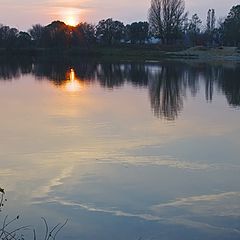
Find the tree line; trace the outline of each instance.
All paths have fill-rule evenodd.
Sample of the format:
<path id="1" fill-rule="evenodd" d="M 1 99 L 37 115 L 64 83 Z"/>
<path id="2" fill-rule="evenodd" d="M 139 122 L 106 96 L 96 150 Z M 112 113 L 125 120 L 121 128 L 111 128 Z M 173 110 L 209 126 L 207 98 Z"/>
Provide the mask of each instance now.
<path id="1" fill-rule="evenodd" d="M 198 45 L 215 46 L 227 45 L 232 46 L 239 46 L 240 42 L 240 5 L 232 7 L 227 17 L 217 19 L 214 8 L 207 11 L 206 24 L 204 24 L 197 14 L 193 14 L 190 18 L 185 10 L 185 0 L 151 0 L 151 4 L 148 15 L 148 22 L 134 22 L 126 25 L 122 22 L 109 18 L 101 21 L 95 25 L 84 22 L 80 23 L 76 26 L 69 26 L 60 21 L 55 21 L 45 27 L 39 24 L 33 26 L 28 32 L 20 31 L 18 29 L 7 26 L 0 25 L 0 48 L 8 49 L 15 48 L 68 48 L 75 47 L 88 48 L 93 45 L 100 44 L 109 46 L 120 44 L 148 44 L 161 43 L 166 45 L 179 44 L 187 46 L 194 46 Z"/>
<path id="2" fill-rule="evenodd" d="M 84 23 L 80 23 L 75 27 L 66 25 L 64 22 L 59 21 L 55 21 L 45 27 L 39 24 L 35 25 L 27 32 L 22 32 L 15 28 L 11 28 L 7 26 L 0 25 L 0 48 L 25 48 L 29 47 L 48 48 L 61 48 L 80 47 L 87 48 L 96 44 L 113 45 L 128 42 L 134 44 L 139 43 L 145 43 L 149 38 L 149 24 L 146 22 L 135 22 L 131 24 L 125 25 L 121 22 L 111 19 L 101 20 L 96 26 L 85 22 Z"/>
<path id="3" fill-rule="evenodd" d="M 217 18 L 216 13 L 214 9 L 209 9 L 207 13 L 206 21 L 205 25 L 196 12 L 190 18 L 185 10 L 185 0 L 151 0 L 151 6 L 149 10 L 149 32 L 160 39 L 165 44 L 173 44 L 177 42 L 192 46 L 198 45 L 215 46 L 225 45 L 234 46 L 238 46 L 240 43 L 240 5 L 234 6 L 231 8 L 226 18 Z"/>

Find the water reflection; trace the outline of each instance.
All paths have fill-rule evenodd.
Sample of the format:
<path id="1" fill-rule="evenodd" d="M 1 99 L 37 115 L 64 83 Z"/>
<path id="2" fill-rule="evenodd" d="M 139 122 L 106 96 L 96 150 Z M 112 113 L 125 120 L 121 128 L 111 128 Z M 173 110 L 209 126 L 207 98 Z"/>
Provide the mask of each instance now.
<path id="1" fill-rule="evenodd" d="M 184 74 L 177 69 L 173 67 L 167 66 L 163 66 L 151 76 L 149 83 L 149 90 L 150 94 L 151 104 L 154 114 L 158 117 L 164 117 L 169 120 L 173 120 L 177 117 L 179 112 L 183 109 L 183 100 L 185 88 L 186 84 L 184 84 Z M 179 74 L 180 73 L 180 77 Z"/>
<path id="2" fill-rule="evenodd" d="M 76 78 L 74 69 L 71 69 L 69 73 L 66 75 L 69 75 L 69 79 L 66 83 L 64 87 L 65 90 L 66 88 L 66 91 L 71 92 L 77 92 L 81 91 L 82 87 L 80 83 L 80 80 Z"/>
<path id="3" fill-rule="evenodd" d="M 43 232 L 40 217 L 44 216 L 51 223 L 57 223 L 69 218 L 70 222 L 59 239 L 89 239 L 107 240 L 117 236 L 117 239 L 187 239 L 239 239 L 239 230 L 240 215 L 239 161 L 240 111 L 229 110 L 229 106 L 239 107 L 239 66 L 231 64 L 225 65 L 190 64 L 165 62 L 161 63 L 99 63 L 92 61 L 68 61 L 50 62 L 37 60 L 26 62 L 0 63 L 1 80 L 0 85 L 1 96 L 0 107 L 2 111 L 0 122 L 0 185 L 8 189 L 8 203 L 2 210 L 10 216 L 23 215 L 24 223 L 40 226 L 39 233 Z M 159 120 L 158 117 L 172 121 L 178 119 L 175 123 Z M 67 91 L 69 84 L 71 92 Z"/>
<path id="4" fill-rule="evenodd" d="M 120 87 L 126 84 L 131 84 L 136 87 L 143 87 L 149 89 L 150 101 L 152 110 L 155 116 L 169 120 L 175 120 L 183 109 L 184 105 L 184 100 L 189 92 L 193 98 L 197 95 L 202 84 L 205 86 L 205 97 L 206 101 L 210 102 L 214 99 L 214 94 L 219 92 L 225 95 L 229 105 L 235 107 L 240 106 L 240 82 L 238 78 L 240 71 L 240 66 L 236 64 L 228 65 L 224 65 L 218 64 L 212 65 L 201 63 L 193 63 L 191 64 L 167 62 L 159 63 L 112 63 L 82 62 L 82 61 L 70 63 L 66 62 L 35 62 L 33 65 L 31 61 L 27 62 L 23 62 L 5 63 L 0 65 L 0 80 L 6 80 L 19 77 L 24 74 L 33 73 L 37 80 L 48 80 L 54 83 L 54 85 L 63 87 L 66 90 L 72 92 L 81 91 L 83 83 L 98 82 L 103 88 L 112 89 Z"/>

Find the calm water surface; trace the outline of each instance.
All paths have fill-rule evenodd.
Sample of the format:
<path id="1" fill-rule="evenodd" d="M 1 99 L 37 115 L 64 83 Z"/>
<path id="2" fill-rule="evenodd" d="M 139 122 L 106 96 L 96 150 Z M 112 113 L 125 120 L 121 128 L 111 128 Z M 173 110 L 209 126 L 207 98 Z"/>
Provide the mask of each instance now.
<path id="1" fill-rule="evenodd" d="M 168 240 L 217 239 L 240 239 L 240 81 L 240 67 L 236 64 L 207 64 L 193 63 L 189 64 L 169 62 L 141 64 L 137 63 L 57 62 L 28 62 L 0 63 L 0 107 L 1 111 L 0 124 L 0 186 L 6 189 L 8 201 L 1 212 L 1 219 L 7 214 L 12 217 L 21 214 L 21 224 L 34 224 L 40 236 L 43 232 L 41 217 L 46 217 L 50 226 L 69 218 L 68 223 L 57 239 L 110 240 L 164 239 Z"/>

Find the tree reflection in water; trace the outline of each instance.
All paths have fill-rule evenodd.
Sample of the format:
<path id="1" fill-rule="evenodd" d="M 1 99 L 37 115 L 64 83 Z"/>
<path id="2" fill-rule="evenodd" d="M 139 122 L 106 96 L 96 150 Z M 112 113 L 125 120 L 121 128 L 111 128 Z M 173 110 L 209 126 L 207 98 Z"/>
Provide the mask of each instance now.
<path id="1" fill-rule="evenodd" d="M 169 120 L 175 120 L 183 109 L 184 105 L 184 99 L 188 90 L 192 96 L 196 96 L 202 83 L 205 87 L 205 100 L 211 102 L 214 96 L 214 90 L 221 92 L 225 95 L 229 105 L 236 107 L 240 106 L 240 82 L 238 78 L 240 74 L 240 66 L 236 64 L 230 65 L 219 64 L 213 65 L 205 63 L 193 63 L 189 64 L 176 62 L 148 63 L 120 63 L 116 62 L 112 63 L 107 62 L 103 63 L 99 63 L 95 61 L 57 61 L 53 62 L 45 61 L 17 61 L 0 63 L 0 80 L 6 80 L 18 78 L 22 75 L 31 73 L 35 76 L 37 80 L 48 80 L 52 82 L 57 86 L 65 86 L 69 80 L 69 75 L 74 69 L 75 78 L 79 81 L 78 87 L 83 83 L 91 83 L 98 82 L 104 88 L 112 89 L 120 87 L 126 83 L 131 84 L 136 87 L 141 87 L 148 88 L 150 97 L 151 108 L 155 116 Z"/>
<path id="2" fill-rule="evenodd" d="M 168 120 L 173 120 L 177 117 L 179 112 L 183 109 L 183 94 L 185 89 L 183 88 L 184 77 L 180 71 L 173 66 L 169 65 L 170 66 L 162 66 L 155 71 L 149 79 L 149 87 L 151 103 L 152 108 L 155 115 L 156 116 L 161 118 L 162 116 Z"/>

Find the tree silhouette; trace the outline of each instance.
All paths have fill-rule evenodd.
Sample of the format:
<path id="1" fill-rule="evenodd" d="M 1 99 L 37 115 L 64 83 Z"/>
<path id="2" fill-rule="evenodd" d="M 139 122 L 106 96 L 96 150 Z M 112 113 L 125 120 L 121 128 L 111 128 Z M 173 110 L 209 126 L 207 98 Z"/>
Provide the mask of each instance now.
<path id="1" fill-rule="evenodd" d="M 88 47 L 96 41 L 95 34 L 95 29 L 93 25 L 85 22 L 86 23 L 79 23 L 76 27 L 72 27 L 72 34 L 71 32 L 72 44 L 74 46 L 79 46 Z"/>
<path id="2" fill-rule="evenodd" d="M 58 21 L 54 21 L 49 25 L 44 28 L 43 35 L 43 42 L 45 47 L 64 48 L 69 47 L 70 42 L 70 38 L 71 34 L 70 29 L 64 22 Z"/>
<path id="3" fill-rule="evenodd" d="M 196 13 L 189 20 L 185 11 L 185 0 L 151 0 L 151 4 L 148 15 L 149 22 L 136 22 L 130 23 L 125 26 L 122 22 L 114 20 L 111 18 L 101 20 L 96 26 L 85 22 L 81 22 L 75 27 L 67 25 L 63 22 L 59 21 L 55 21 L 45 27 L 38 24 L 32 26 L 27 33 L 14 28 L 0 24 L 0 45 L 1 51 L 6 50 L 19 49 L 23 48 L 32 50 L 27 52 L 37 53 L 48 52 L 54 53 L 60 50 L 67 50 L 68 53 L 74 53 L 77 47 L 81 51 L 76 51 L 78 53 L 84 53 L 88 52 L 97 54 L 100 52 L 94 46 L 109 45 L 107 46 L 121 45 L 125 46 L 130 43 L 133 45 L 140 44 L 155 44 L 148 40 L 154 37 L 159 38 L 161 43 L 170 45 L 170 48 L 162 48 L 166 50 L 171 49 L 172 45 L 177 43 L 183 47 L 199 45 L 214 46 L 219 46 L 224 44 L 232 46 L 238 46 L 240 42 L 240 36 L 239 32 L 240 22 L 240 5 L 232 7 L 226 19 L 221 19 L 216 26 L 216 17 L 214 9 L 209 9 L 207 13 L 207 21 L 204 31 L 202 28 L 202 22 Z M 15 53 L 18 51 L 4 51 L 11 53 Z M 73 51 L 68 51 L 71 47 Z"/>
<path id="4" fill-rule="evenodd" d="M 199 41 L 200 37 L 202 21 L 201 20 L 198 16 L 197 14 L 194 14 L 190 20 L 188 27 L 187 32 L 189 35 L 191 42 L 193 45 L 197 45 Z"/>
<path id="5" fill-rule="evenodd" d="M 240 30 L 239 32 L 240 26 L 240 5 L 238 5 L 233 7 L 232 7 L 224 23 L 224 38 L 226 43 L 230 45 L 237 46 L 239 45 L 240 41 Z"/>
<path id="6" fill-rule="evenodd" d="M 206 38 L 208 45 L 212 46 L 214 43 L 214 37 L 216 24 L 216 20 L 215 11 L 214 9 L 209 9 L 207 13 L 207 17 L 206 30 L 205 35 L 206 33 Z"/>
<path id="7" fill-rule="evenodd" d="M 132 44 L 141 43 L 145 43 L 145 41 L 147 41 L 149 37 L 149 24 L 146 22 L 135 22 L 131 24 L 128 24 L 126 27 L 127 40 L 130 40 Z"/>
<path id="8" fill-rule="evenodd" d="M 19 31 L 15 28 L 11 28 L 8 26 L 1 26 L 0 31 L 0 46 L 7 49 L 10 49 L 15 47 L 17 40 L 18 33 Z"/>
<path id="9" fill-rule="evenodd" d="M 115 43 L 120 43 L 121 40 L 124 39 L 125 31 L 125 27 L 123 23 L 118 21 L 114 21 L 113 19 L 108 19 L 106 20 L 101 20 L 96 27 L 96 36 L 99 41 L 106 44 L 111 45 Z"/>
<path id="10" fill-rule="evenodd" d="M 17 45 L 15 45 L 19 48 L 26 48 L 31 46 L 32 44 L 31 40 L 31 36 L 26 32 L 19 32 L 19 34 L 17 36 Z"/>
<path id="11" fill-rule="evenodd" d="M 31 29 L 29 31 L 30 36 L 31 34 L 32 39 L 37 47 L 39 47 L 41 44 L 42 39 L 43 35 L 44 27 L 39 24 L 35 24 L 37 25 L 33 25 Z"/>
<path id="12" fill-rule="evenodd" d="M 187 15 L 185 12 L 185 4 L 184 0 L 151 0 L 151 6 L 149 10 L 149 20 L 151 31 L 153 34 L 160 38 L 163 42 L 167 44 L 172 43 L 178 39 L 181 35 L 183 27 L 184 20 L 185 20 Z"/>

